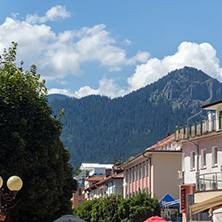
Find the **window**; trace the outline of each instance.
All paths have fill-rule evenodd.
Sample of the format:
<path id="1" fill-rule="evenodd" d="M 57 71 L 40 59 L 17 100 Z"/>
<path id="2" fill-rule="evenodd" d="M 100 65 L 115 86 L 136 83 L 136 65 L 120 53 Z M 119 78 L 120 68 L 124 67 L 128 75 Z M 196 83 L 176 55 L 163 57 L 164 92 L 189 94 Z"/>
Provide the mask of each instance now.
<path id="1" fill-rule="evenodd" d="M 202 149 L 201 152 L 201 167 L 205 167 L 206 165 L 206 149 Z"/>
<path id="2" fill-rule="evenodd" d="M 143 179 L 145 176 L 145 166 L 144 162 L 142 166 L 143 168 Z"/>
<path id="3" fill-rule="evenodd" d="M 135 181 L 134 180 L 134 167 L 132 167 L 131 170 L 131 182 Z"/>
<path id="4" fill-rule="evenodd" d="M 172 150 L 172 144 L 173 143 L 169 142 L 168 149 L 171 150 Z"/>
<path id="5" fill-rule="evenodd" d="M 190 155 L 190 168 L 193 169 L 195 168 L 195 152 L 191 152 Z"/>
<path id="6" fill-rule="evenodd" d="M 217 165 L 218 163 L 218 151 L 217 147 L 213 147 L 212 150 L 212 165 Z"/>
<path id="7" fill-rule="evenodd" d="M 79 188 L 79 196 L 81 196 L 82 192 L 81 188 Z"/>
<path id="8" fill-rule="evenodd" d="M 131 180 L 131 172 L 129 167 L 128 174 L 128 181 L 130 184 Z"/>

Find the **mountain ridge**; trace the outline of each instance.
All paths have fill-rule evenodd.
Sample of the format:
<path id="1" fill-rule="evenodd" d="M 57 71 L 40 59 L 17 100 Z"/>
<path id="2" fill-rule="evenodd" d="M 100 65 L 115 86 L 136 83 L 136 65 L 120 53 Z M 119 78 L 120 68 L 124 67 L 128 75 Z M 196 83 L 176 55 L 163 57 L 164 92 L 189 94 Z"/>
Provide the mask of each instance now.
<path id="1" fill-rule="evenodd" d="M 125 96 L 113 99 L 109 99 L 108 97 L 91 95 L 80 99 L 67 98 L 50 100 L 50 104 L 56 115 L 64 108 L 65 112 L 63 119 L 64 126 L 61 138 L 65 146 L 71 152 L 71 163 L 75 166 L 83 162 L 97 162 L 110 163 L 115 159 L 119 159 L 123 156 L 125 158 L 136 155 L 166 136 L 168 129 L 172 134 L 176 126 L 185 124 L 187 118 L 200 110 L 200 106 L 202 105 L 222 98 L 222 84 L 201 71 L 190 67 L 184 67 L 183 69 L 179 69 L 169 73 L 157 81 Z"/>

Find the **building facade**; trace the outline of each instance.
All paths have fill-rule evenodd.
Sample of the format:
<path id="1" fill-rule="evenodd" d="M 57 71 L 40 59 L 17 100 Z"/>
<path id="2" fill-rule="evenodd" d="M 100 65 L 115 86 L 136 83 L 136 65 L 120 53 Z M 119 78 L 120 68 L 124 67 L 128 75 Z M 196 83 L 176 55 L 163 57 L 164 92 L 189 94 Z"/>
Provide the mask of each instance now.
<path id="1" fill-rule="evenodd" d="M 210 220 L 208 212 L 211 209 L 220 207 L 220 201 L 217 200 L 218 196 L 222 195 L 222 101 L 218 101 L 202 106 L 202 111 L 208 110 L 208 118 L 198 123 L 192 124 L 188 124 L 184 127 L 178 128 L 175 133 L 175 139 L 182 147 L 182 170 L 178 174 L 181 180 L 180 192 L 181 194 L 181 213 L 183 213 L 183 221 L 185 222 L 191 219 L 198 221 L 203 221 Z"/>
<path id="2" fill-rule="evenodd" d="M 85 195 L 84 192 L 85 186 L 84 184 L 86 176 L 85 172 L 80 173 L 77 177 L 76 175 L 74 178 L 77 182 L 78 186 L 77 191 L 72 194 L 71 203 L 72 201 L 72 209 L 77 208 L 79 204 L 80 205 L 85 201 L 86 201 Z"/>
<path id="3" fill-rule="evenodd" d="M 113 166 L 112 170 L 106 170 L 106 175 L 103 177 L 90 177 L 86 179 L 85 187 L 85 191 L 87 200 L 91 200 L 95 198 L 105 197 L 111 194 L 122 194 L 123 192 L 123 171 L 120 166 L 115 165 L 117 166 Z"/>
<path id="4" fill-rule="evenodd" d="M 156 144 L 147 149 L 142 153 L 138 155 L 132 159 L 121 165 L 124 170 L 124 177 L 123 190 L 124 198 L 128 198 L 137 193 L 143 190 L 151 194 L 151 197 L 157 197 L 159 201 L 168 193 L 175 199 L 179 199 L 179 192 L 178 188 L 179 182 L 177 177 L 177 173 L 181 168 L 181 152 L 180 148 L 174 142 L 174 135 L 172 135 L 160 141 Z"/>

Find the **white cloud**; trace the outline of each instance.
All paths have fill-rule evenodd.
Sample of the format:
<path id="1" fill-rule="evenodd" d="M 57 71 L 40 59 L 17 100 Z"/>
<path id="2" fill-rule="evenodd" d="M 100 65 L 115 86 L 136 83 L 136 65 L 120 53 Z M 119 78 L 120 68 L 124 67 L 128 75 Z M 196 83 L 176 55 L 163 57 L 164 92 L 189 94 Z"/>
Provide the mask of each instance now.
<path id="1" fill-rule="evenodd" d="M 76 44 L 77 51 L 79 52 L 82 61 L 99 61 L 102 66 L 108 66 L 110 71 L 121 71 L 121 65 L 129 65 L 139 61 L 142 56 L 148 58 L 149 54 L 145 52 L 139 52 L 135 57 L 131 58 L 126 58 L 126 51 L 114 45 L 116 42 L 105 29 L 107 27 L 103 24 L 97 25 L 91 28 L 84 27 L 79 31 L 75 33 L 75 36 L 79 37 L 80 39 Z"/>
<path id="2" fill-rule="evenodd" d="M 222 81 L 222 69 L 219 64 L 219 60 L 216 55 L 216 51 L 209 43 L 205 43 L 199 44 L 188 42 L 182 42 L 178 48 L 177 52 L 173 55 L 167 56 L 164 59 L 160 60 L 156 58 L 151 58 L 146 61 L 146 63 L 136 66 L 135 72 L 132 76 L 127 79 L 128 84 L 128 88 L 126 90 L 118 87 L 114 80 L 110 79 L 106 79 L 101 81 L 98 90 L 91 89 L 88 85 L 87 87 L 83 87 L 77 92 L 75 92 L 75 96 L 79 98 L 87 95 L 94 94 L 106 95 L 112 98 L 116 97 L 123 96 L 133 91 L 152 83 L 172 71 L 176 69 L 182 68 L 186 66 L 194 67 L 201 70 L 212 77 Z M 142 58 L 140 61 L 144 61 L 142 54 L 139 54 Z M 146 57 L 144 55 L 144 60 Z"/>
<path id="3" fill-rule="evenodd" d="M 41 17 L 36 14 L 32 15 L 27 15 L 26 18 L 26 22 L 33 24 L 38 23 L 44 23 L 48 21 L 55 21 L 60 19 L 64 19 L 69 17 L 71 16 L 70 12 L 67 11 L 65 6 L 58 5 L 54 7 L 53 7 L 46 12 L 46 15 Z"/>
<path id="4" fill-rule="evenodd" d="M 74 97 L 75 95 L 74 94 L 69 91 L 71 90 L 65 89 L 64 89 L 50 88 L 52 89 L 48 90 L 48 94 L 62 94 L 70 97 Z"/>
<path id="5" fill-rule="evenodd" d="M 222 81 L 222 69 L 220 66 L 219 61 L 216 55 L 216 50 L 208 43 L 199 44 L 188 42 L 182 42 L 179 46 L 175 54 L 167 56 L 161 60 L 157 58 L 152 58 L 148 52 L 143 52 L 139 51 L 136 55 L 128 58 L 124 49 L 118 46 L 116 41 L 106 29 L 105 24 L 96 25 L 92 27 L 84 27 L 78 30 L 68 30 L 59 33 L 55 33 L 50 25 L 42 24 L 48 21 L 55 21 L 67 18 L 71 15 L 64 6 L 56 6 L 48 10 L 45 15 L 41 17 L 36 14 L 27 16 L 25 20 L 17 20 L 17 14 L 13 14 L 13 18 L 6 18 L 4 23 L 0 25 L 0 51 L 2 52 L 3 48 L 8 48 L 12 41 L 19 43 L 17 53 L 18 61 L 22 59 L 25 63 L 25 67 L 29 67 L 33 63 L 37 65 L 39 74 L 40 72 L 42 77 L 48 80 L 60 80 L 69 75 L 79 75 L 83 73 L 82 66 L 88 62 L 96 62 L 101 66 L 106 68 L 110 71 L 120 71 L 123 66 L 136 65 L 139 61 L 141 64 L 136 66 L 135 73 L 127 78 L 128 87 L 121 89 L 116 80 L 104 78 L 100 80 L 98 89 L 93 89 L 89 86 L 82 87 L 77 91 L 73 93 L 69 90 L 63 89 L 51 89 L 50 93 L 54 91 L 59 90 L 59 92 L 80 97 L 92 94 L 106 95 L 112 98 L 124 95 L 147 85 L 157 80 L 165 75 L 169 72 L 185 66 L 190 66 L 201 70 L 215 78 Z M 125 39 L 125 44 L 130 44 L 131 40 Z"/>
<path id="6" fill-rule="evenodd" d="M 81 87 L 79 90 L 74 93 L 74 96 L 77 98 L 79 98 L 87 96 L 92 94 L 95 95 L 105 95 L 111 98 L 113 98 L 121 96 L 126 93 L 124 90 L 125 89 L 120 89 L 118 85 L 117 85 L 113 79 L 110 79 L 104 78 L 99 81 L 99 88 L 95 90 L 96 89 L 93 89 L 88 86 Z"/>
<path id="7" fill-rule="evenodd" d="M 135 90 L 145 86 L 157 80 L 167 74 L 167 73 L 176 69 L 182 68 L 186 66 L 194 67 L 201 70 L 207 74 L 222 81 L 222 69 L 219 64 L 219 61 L 216 55 L 216 51 L 209 43 L 205 43 L 199 44 L 188 42 L 182 42 L 178 48 L 177 52 L 174 55 L 168 56 L 161 60 L 154 58 L 149 59 L 145 64 L 137 65 L 135 72 L 132 76 L 128 78 L 129 92 Z"/>
<path id="8" fill-rule="evenodd" d="M 45 24 L 38 24 L 49 20 L 54 21 L 58 19 L 63 19 L 69 17 L 70 13 L 66 11 L 65 7 L 61 6 L 55 6 L 46 12 L 45 16 L 39 17 L 37 14 L 33 15 L 28 15 L 24 21 L 11 18 L 6 18 L 4 23 L 0 25 L 0 50 L 9 47 L 12 41 L 17 42 L 18 46 L 17 54 L 18 60 L 22 59 L 27 67 L 34 63 L 37 67 L 43 78 L 48 80 L 61 79 L 68 75 L 79 75 L 83 73 L 82 69 L 80 67 L 86 62 L 98 62 L 101 66 L 105 67 L 110 71 L 120 71 L 123 66 L 133 65 L 138 62 L 144 61 L 150 55 L 145 52 L 138 52 L 137 55 L 131 58 L 127 58 L 125 50 L 117 46 L 116 39 L 112 38 L 109 32 L 105 30 L 106 28 L 105 24 L 96 25 L 92 27 L 85 27 L 78 30 L 67 30 L 58 34 L 53 31 L 51 27 Z"/>

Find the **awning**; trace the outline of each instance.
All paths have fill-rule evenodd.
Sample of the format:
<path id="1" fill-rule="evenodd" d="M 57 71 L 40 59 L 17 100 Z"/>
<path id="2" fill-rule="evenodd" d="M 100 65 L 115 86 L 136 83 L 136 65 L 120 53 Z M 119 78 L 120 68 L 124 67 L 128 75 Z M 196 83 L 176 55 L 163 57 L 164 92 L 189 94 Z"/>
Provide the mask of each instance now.
<path id="1" fill-rule="evenodd" d="M 222 195 L 218 195 L 220 196 L 217 196 L 213 198 L 207 200 L 193 205 L 189 207 L 190 209 L 190 214 L 195 214 L 201 212 L 210 208 L 217 209 L 221 207 L 222 207 Z"/>

